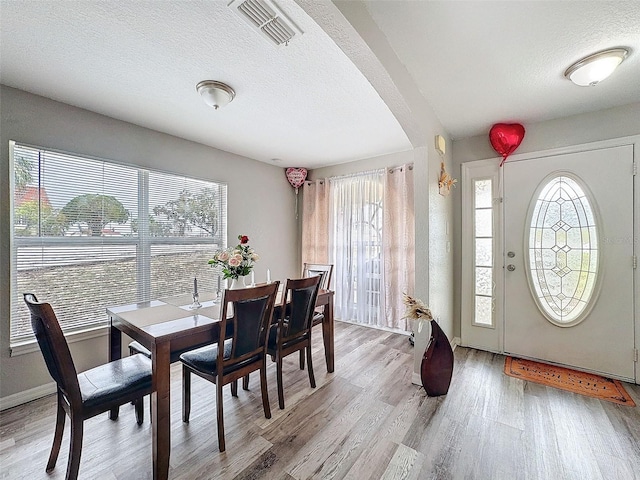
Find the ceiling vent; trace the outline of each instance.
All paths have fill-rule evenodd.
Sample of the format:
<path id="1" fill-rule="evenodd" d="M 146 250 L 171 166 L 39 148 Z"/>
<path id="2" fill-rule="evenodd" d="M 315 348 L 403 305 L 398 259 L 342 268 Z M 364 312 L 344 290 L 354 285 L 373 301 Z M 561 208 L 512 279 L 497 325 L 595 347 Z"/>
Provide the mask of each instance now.
<path id="1" fill-rule="evenodd" d="M 278 8 L 276 4 L 268 0 L 234 0 L 228 5 L 256 30 L 271 41 L 276 45 L 287 45 L 290 40 L 296 35 L 301 35 L 303 32 Z"/>

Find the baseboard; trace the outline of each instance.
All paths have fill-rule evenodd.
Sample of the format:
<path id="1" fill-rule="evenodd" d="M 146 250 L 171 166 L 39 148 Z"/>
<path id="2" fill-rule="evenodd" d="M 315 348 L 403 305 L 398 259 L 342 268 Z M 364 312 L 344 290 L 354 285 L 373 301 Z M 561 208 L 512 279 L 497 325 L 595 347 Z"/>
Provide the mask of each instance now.
<path id="1" fill-rule="evenodd" d="M 0 399 L 0 411 L 15 407 L 22 404 L 38 399 L 56 392 L 56 386 L 55 381 L 47 384 L 1 398 Z"/>
<path id="2" fill-rule="evenodd" d="M 450 342 L 453 351 L 456 347 L 461 345 L 461 338 L 459 337 L 454 337 Z"/>

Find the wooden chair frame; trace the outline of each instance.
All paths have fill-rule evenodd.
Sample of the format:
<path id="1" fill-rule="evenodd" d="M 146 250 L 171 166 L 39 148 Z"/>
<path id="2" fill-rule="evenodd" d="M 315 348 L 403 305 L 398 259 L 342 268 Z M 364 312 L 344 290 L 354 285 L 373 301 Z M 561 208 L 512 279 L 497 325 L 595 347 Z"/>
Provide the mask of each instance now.
<path id="1" fill-rule="evenodd" d="M 216 400 L 219 449 L 222 453 L 225 449 L 222 386 L 231 383 L 232 396 L 237 396 L 237 380 L 243 378 L 243 388 L 248 388 L 248 376 L 252 371 L 260 370 L 261 389 L 264 413 L 266 418 L 271 418 L 267 387 L 266 370 L 266 355 L 267 337 L 275 303 L 279 282 L 274 283 L 251 288 L 232 290 L 225 290 L 221 308 L 219 332 L 227 332 L 227 322 L 233 322 L 233 335 L 231 339 L 231 353 L 228 359 L 224 359 L 225 347 L 225 335 L 220 335 L 217 346 L 216 371 L 208 372 L 195 369 L 185 363 L 187 355 L 193 355 L 194 351 L 183 354 L 181 358 L 183 365 L 182 373 L 183 395 L 183 422 L 189 423 L 191 405 L 191 372 L 211 382 L 216 384 Z M 237 356 L 238 340 L 243 333 L 243 327 L 240 323 L 238 313 L 242 303 L 255 302 L 265 300 L 261 315 L 258 336 L 255 340 L 256 348 Z M 227 318 L 233 310 L 233 318 Z M 232 310 L 228 307 L 232 304 Z"/>
<path id="2" fill-rule="evenodd" d="M 316 275 L 321 277 L 319 289 L 328 290 L 330 289 L 331 282 L 334 265 L 332 264 L 304 263 L 302 276 L 305 277 L 316 276 Z M 312 321 L 312 326 L 320 325 L 324 319 L 324 315 L 321 309 L 318 309 L 315 314 Z M 299 364 L 300 362 L 300 369 L 303 370 L 305 366 L 305 359 L 303 351 L 300 351 Z"/>
<path id="3" fill-rule="evenodd" d="M 73 480 L 77 478 L 80 464 L 83 435 L 83 421 L 116 408 L 126 403 L 134 402 L 136 417 L 139 426 L 143 421 L 143 396 L 151 393 L 151 364 L 146 358 L 144 362 L 148 367 L 148 384 L 141 388 L 134 388 L 109 400 L 88 406 L 83 399 L 77 372 L 67 343 L 51 304 L 39 302 L 33 293 L 24 293 L 24 299 L 31 313 L 31 323 L 49 372 L 57 385 L 57 409 L 56 424 L 52 448 L 46 468 L 48 474 L 54 469 L 61 446 L 66 414 L 71 418 L 71 442 L 65 480 Z M 130 363 L 139 359 L 124 360 Z M 117 413 L 110 418 L 115 421 Z"/>
<path id="4" fill-rule="evenodd" d="M 275 329 L 275 345 L 268 344 L 267 349 L 268 353 L 276 363 L 279 406 L 280 410 L 285 408 L 283 385 L 283 358 L 298 351 L 302 356 L 306 350 L 308 374 L 311 387 L 316 387 L 313 369 L 311 350 L 311 334 L 315 306 L 321 278 L 316 276 L 299 279 L 288 279 L 285 288 L 280 317 L 277 324 L 272 325 L 271 329 Z"/>

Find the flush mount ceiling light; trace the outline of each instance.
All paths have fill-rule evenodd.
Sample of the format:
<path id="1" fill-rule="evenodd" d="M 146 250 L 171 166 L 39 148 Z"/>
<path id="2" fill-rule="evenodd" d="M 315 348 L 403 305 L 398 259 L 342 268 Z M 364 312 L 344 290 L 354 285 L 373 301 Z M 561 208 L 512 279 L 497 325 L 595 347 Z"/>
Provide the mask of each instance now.
<path id="1" fill-rule="evenodd" d="M 630 51 L 626 48 L 614 48 L 607 50 L 601 51 L 586 57 L 573 64 L 565 71 L 564 76 L 577 85 L 582 86 L 594 86 L 612 74 L 614 70 L 618 67 L 626 57 Z"/>
<path id="2" fill-rule="evenodd" d="M 235 91 L 229 86 L 221 82 L 210 80 L 200 81 L 196 86 L 196 89 L 203 99 L 206 104 L 217 110 L 218 109 L 225 106 L 233 100 L 235 96 Z"/>

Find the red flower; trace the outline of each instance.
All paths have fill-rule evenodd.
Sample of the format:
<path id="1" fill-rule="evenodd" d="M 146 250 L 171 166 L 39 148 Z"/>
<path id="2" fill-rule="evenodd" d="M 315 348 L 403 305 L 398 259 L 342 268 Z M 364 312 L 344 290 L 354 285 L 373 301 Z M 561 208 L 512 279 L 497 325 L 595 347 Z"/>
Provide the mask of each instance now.
<path id="1" fill-rule="evenodd" d="M 249 240 L 248 236 L 243 235 L 239 235 L 238 238 L 240 240 L 240 244 L 243 245 L 248 243 L 249 241 Z"/>

